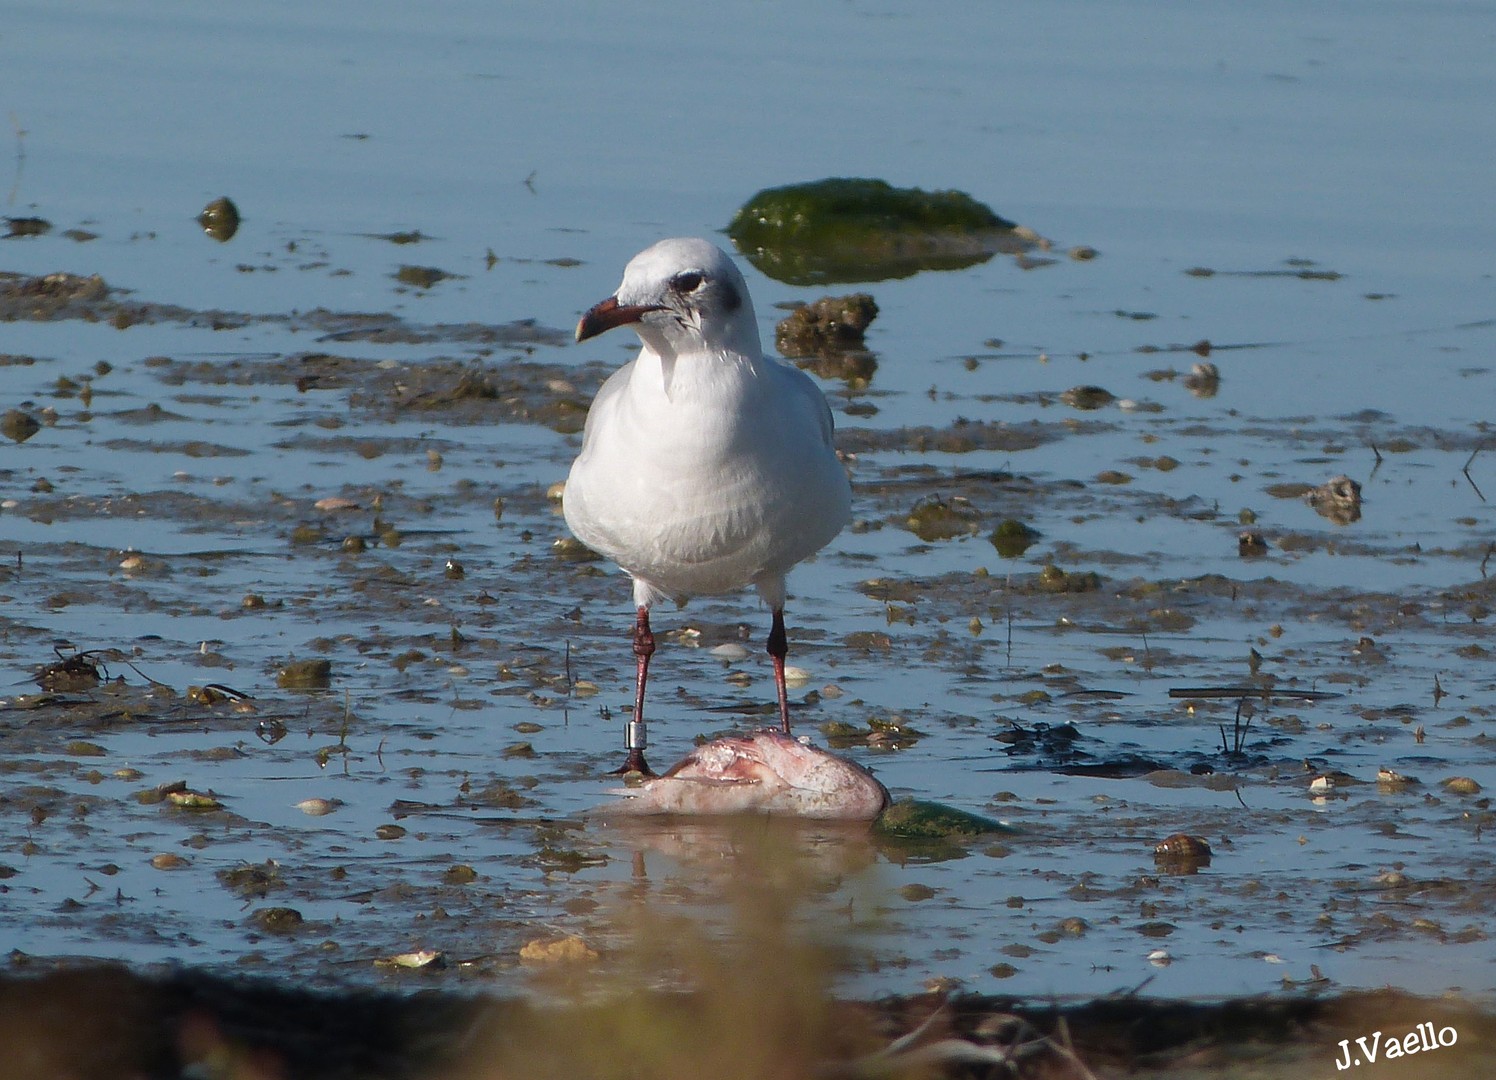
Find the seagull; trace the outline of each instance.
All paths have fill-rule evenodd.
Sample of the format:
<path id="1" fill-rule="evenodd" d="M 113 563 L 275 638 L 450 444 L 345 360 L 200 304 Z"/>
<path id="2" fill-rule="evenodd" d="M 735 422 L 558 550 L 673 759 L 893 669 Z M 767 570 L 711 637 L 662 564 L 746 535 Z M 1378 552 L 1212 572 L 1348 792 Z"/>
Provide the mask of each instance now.
<path id="1" fill-rule="evenodd" d="M 690 596 L 723 594 L 753 586 L 773 614 L 766 649 L 772 660 L 782 731 L 791 733 L 784 669 L 788 642 L 783 617 L 788 571 L 830 543 L 850 520 L 850 483 L 832 444 L 833 416 L 823 393 L 809 376 L 788 363 L 764 356 L 746 283 L 731 257 L 706 239 L 680 238 L 659 241 L 630 260 L 616 293 L 584 312 L 576 329 L 578 343 L 628 324 L 643 342 L 638 356 L 606 379 L 592 404 L 562 498 L 566 525 L 581 542 L 619 565 L 631 578 L 636 616 L 632 635 L 637 674 L 634 712 L 625 729 L 626 764 L 616 772 L 648 774 L 644 701 L 649 662 L 656 648 L 648 613 L 664 598 L 683 604 Z"/>

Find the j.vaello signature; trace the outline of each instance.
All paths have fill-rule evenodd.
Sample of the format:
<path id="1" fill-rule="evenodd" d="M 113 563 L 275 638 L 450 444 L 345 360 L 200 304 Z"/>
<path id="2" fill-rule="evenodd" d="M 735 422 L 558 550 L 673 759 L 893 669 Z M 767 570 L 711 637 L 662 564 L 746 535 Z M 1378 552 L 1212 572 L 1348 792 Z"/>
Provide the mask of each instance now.
<path id="1" fill-rule="evenodd" d="M 1435 1030 L 1432 1022 L 1425 1021 L 1417 1025 L 1415 1029 L 1401 1036 L 1386 1036 L 1380 1031 L 1353 1039 L 1344 1039 L 1339 1042 L 1340 1058 L 1335 1063 L 1338 1072 L 1380 1060 L 1392 1060 L 1426 1051 L 1455 1046 L 1459 1034 L 1451 1025 Z"/>

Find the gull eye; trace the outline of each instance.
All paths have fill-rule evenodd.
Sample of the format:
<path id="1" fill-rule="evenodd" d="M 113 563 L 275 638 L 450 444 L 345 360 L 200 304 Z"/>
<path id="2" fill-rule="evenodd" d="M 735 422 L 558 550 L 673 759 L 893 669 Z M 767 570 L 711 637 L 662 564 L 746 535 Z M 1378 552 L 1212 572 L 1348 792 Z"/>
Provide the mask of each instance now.
<path id="1" fill-rule="evenodd" d="M 673 291 L 682 294 L 691 293 L 698 289 L 704 281 L 704 275 L 695 271 L 686 271 L 671 277 L 670 284 Z"/>

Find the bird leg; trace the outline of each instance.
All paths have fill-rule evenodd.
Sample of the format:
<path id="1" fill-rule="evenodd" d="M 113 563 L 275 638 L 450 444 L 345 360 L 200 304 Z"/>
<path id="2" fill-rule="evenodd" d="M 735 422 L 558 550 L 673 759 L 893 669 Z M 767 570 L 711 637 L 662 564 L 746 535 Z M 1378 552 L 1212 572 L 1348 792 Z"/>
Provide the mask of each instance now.
<path id="1" fill-rule="evenodd" d="M 768 636 L 766 650 L 770 656 L 773 664 L 780 716 L 783 733 L 787 735 L 791 734 L 785 675 L 785 660 L 787 653 L 787 637 L 781 608 L 775 608 L 773 612 L 771 630 Z"/>
<path id="2" fill-rule="evenodd" d="M 633 713 L 625 728 L 626 762 L 620 769 L 614 771 L 615 776 L 637 771 L 646 776 L 655 775 L 646 763 L 644 755 L 647 739 L 644 711 L 644 702 L 649 660 L 655 650 L 655 640 L 650 627 L 647 607 L 639 606 L 637 610 L 633 639 L 633 649 L 636 659 L 636 693 Z"/>

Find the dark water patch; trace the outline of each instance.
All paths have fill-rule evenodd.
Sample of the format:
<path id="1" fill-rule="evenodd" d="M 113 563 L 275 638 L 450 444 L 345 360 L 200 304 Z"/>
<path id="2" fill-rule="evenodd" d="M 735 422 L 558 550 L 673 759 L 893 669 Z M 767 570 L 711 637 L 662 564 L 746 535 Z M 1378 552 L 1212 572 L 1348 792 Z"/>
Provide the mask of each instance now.
<path id="1" fill-rule="evenodd" d="M 1033 449 L 1073 433 L 1069 424 L 1042 425 L 1036 422 L 1017 425 L 969 420 L 960 420 L 945 427 L 917 426 L 890 429 L 842 428 L 838 431 L 837 442 L 839 448 L 852 453 L 866 453 L 875 451 L 965 453 L 982 450 L 1012 452 Z"/>

